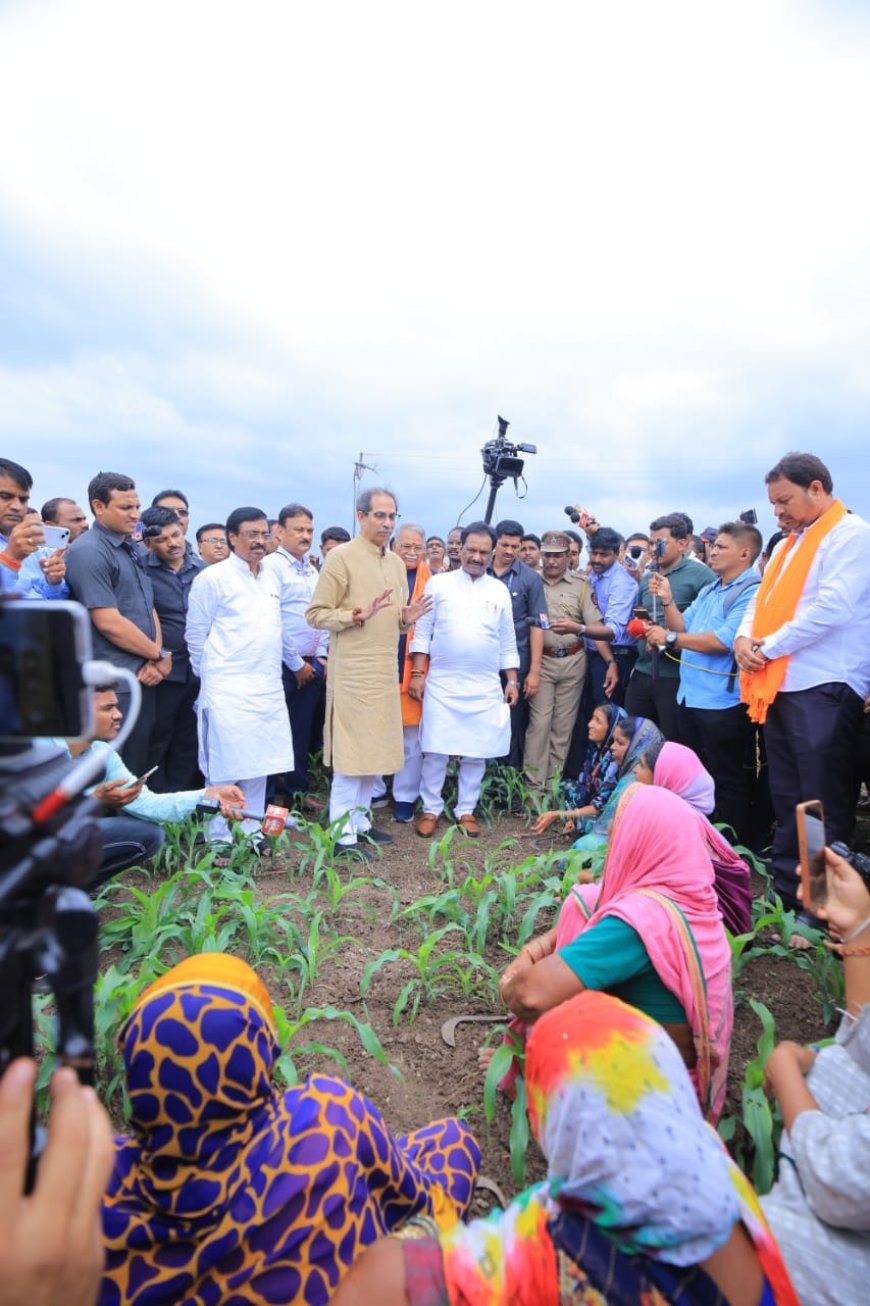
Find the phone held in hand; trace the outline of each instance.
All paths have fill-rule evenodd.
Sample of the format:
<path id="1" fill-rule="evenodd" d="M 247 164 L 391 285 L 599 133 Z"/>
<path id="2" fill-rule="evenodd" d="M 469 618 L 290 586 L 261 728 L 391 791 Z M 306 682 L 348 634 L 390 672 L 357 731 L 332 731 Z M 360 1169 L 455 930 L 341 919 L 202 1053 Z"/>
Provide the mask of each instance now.
<path id="1" fill-rule="evenodd" d="M 131 787 L 135 787 L 144 784 L 158 769 L 158 765 L 156 765 L 134 780 Z"/>
<path id="2" fill-rule="evenodd" d="M 827 898 L 827 877 L 825 851 L 826 836 L 822 803 L 817 800 L 810 800 L 796 805 L 796 817 L 801 881 L 803 890 L 803 906 L 811 911 L 824 906 Z"/>
<path id="3" fill-rule="evenodd" d="M 46 545 L 54 550 L 63 549 L 69 544 L 70 529 L 51 525 L 43 524 L 42 529 L 44 536 Z"/>

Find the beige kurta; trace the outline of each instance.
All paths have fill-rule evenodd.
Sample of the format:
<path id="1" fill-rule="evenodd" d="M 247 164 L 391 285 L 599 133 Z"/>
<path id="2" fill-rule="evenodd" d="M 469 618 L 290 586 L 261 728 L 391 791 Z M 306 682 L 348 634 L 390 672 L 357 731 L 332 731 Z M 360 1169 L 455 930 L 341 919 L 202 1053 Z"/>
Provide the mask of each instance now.
<path id="1" fill-rule="evenodd" d="M 326 558 L 305 617 L 310 626 L 330 632 L 323 760 L 343 775 L 393 774 L 404 766 L 403 739 L 398 670 L 398 639 L 401 628 L 401 609 L 408 603 L 407 572 L 401 558 L 359 537 L 330 551 Z M 376 596 L 388 588 L 393 590 L 392 603 L 359 628 L 353 624 L 352 610 L 367 607 Z"/>

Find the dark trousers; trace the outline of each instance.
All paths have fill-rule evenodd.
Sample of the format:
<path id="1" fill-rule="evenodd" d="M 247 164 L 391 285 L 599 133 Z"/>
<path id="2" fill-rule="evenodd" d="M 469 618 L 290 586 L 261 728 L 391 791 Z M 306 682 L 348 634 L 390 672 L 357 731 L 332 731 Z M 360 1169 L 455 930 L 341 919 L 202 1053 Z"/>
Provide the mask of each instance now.
<path id="1" fill-rule="evenodd" d="M 853 690 L 843 683 L 827 683 L 803 691 L 779 692 L 770 708 L 764 727 L 770 789 L 776 820 L 771 863 L 775 887 L 788 907 L 796 904 L 798 848 L 797 844 L 795 804 L 815 798 L 823 802 L 827 844 L 839 840 L 849 843 L 854 823 L 853 772 L 855 753 L 863 718 L 863 701 Z"/>
<path id="2" fill-rule="evenodd" d="M 755 726 L 749 719 L 745 705 L 738 703 L 726 709 L 702 709 L 679 706 L 680 741 L 695 751 L 715 782 L 715 819 L 731 826 L 741 844 L 747 841 L 750 831 L 750 814 L 756 777 Z"/>
<path id="3" fill-rule="evenodd" d="M 676 698 L 679 682 L 678 677 L 660 674 L 656 677 L 646 673 L 638 672 L 636 668 L 631 675 L 624 707 L 631 717 L 641 716 L 653 720 L 667 740 L 680 743 L 679 716 Z"/>
<path id="4" fill-rule="evenodd" d="M 519 698 L 517 704 L 510 708 L 511 739 L 509 753 L 497 760 L 502 764 L 522 771 L 523 763 L 525 735 L 529 719 L 529 703 L 523 692 L 523 686 L 529 670 L 529 663 L 520 665 L 518 672 L 519 690 Z M 502 688 L 507 684 L 507 675 L 502 671 L 501 676 Z"/>
<path id="5" fill-rule="evenodd" d="M 294 754 L 294 768 L 277 779 L 276 788 L 283 788 L 288 795 L 296 793 L 307 793 L 309 786 L 309 765 L 316 720 L 325 692 L 323 669 L 317 661 L 310 663 L 314 670 L 316 678 L 300 688 L 293 673 L 285 664 L 282 668 L 284 690 L 290 721 Z"/>
<path id="6" fill-rule="evenodd" d="M 183 682 L 164 681 L 155 689 L 155 717 L 151 735 L 147 769 L 157 764 L 158 770 L 148 782 L 149 788 L 159 793 L 174 793 L 203 787 L 204 783 L 198 764 L 198 742 L 197 721 L 194 706 L 199 690 L 199 679 L 194 678 Z"/>
<path id="7" fill-rule="evenodd" d="M 102 842 L 102 858 L 99 867 L 87 886 L 89 892 L 94 893 L 108 880 L 123 870 L 134 865 L 140 865 L 149 860 L 157 853 L 164 843 L 164 831 L 159 825 L 130 815 L 119 814 L 97 819 Z"/>
<path id="8" fill-rule="evenodd" d="M 607 669 L 606 660 L 594 649 L 587 648 L 587 670 L 584 690 L 573 728 L 571 741 L 563 773 L 566 778 L 577 778 L 583 765 L 589 744 L 588 733 L 588 724 L 595 707 L 610 703 L 624 707 L 628 683 L 637 655 L 636 646 L 611 646 L 611 651 L 618 664 L 619 679 L 612 696 L 609 700 L 604 692 L 604 681 Z"/>
<path id="9" fill-rule="evenodd" d="M 150 742 L 156 714 L 156 700 L 157 688 L 142 685 L 141 690 L 142 700 L 140 710 L 131 734 L 126 741 L 120 754 L 123 761 L 136 778 L 149 769 Z M 130 693 L 125 690 L 117 690 L 118 706 L 126 721 L 130 708 Z"/>

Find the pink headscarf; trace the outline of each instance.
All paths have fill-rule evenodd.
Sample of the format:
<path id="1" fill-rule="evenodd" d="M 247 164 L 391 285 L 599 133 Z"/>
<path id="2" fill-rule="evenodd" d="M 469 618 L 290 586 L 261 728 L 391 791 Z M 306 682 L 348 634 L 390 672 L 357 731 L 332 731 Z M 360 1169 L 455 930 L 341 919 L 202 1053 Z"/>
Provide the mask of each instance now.
<path id="1" fill-rule="evenodd" d="M 682 1003 L 696 1043 L 697 1065 L 691 1073 L 703 1109 L 715 1123 L 722 1110 L 733 1016 L 731 985 L 731 959 L 714 888 L 714 874 L 699 818 L 683 800 L 664 789 L 635 785 L 626 790 L 614 820 L 607 859 L 600 885 L 578 886 L 564 905 L 557 929 L 557 949 L 607 915 L 618 916 L 637 931 L 662 982 Z"/>
<path id="2" fill-rule="evenodd" d="M 653 783 L 674 793 L 685 800 L 697 813 L 707 816 L 713 811 L 715 804 L 715 791 L 714 780 L 692 749 L 678 743 L 666 742 L 661 749 L 654 767 Z"/>
<path id="3" fill-rule="evenodd" d="M 715 804 L 714 781 L 693 750 L 677 743 L 668 742 L 662 747 L 654 768 L 653 783 L 678 795 L 697 812 L 702 822 L 709 855 L 714 867 L 716 893 L 725 924 L 734 936 L 751 929 L 751 881 L 749 865 L 739 857 L 725 837 L 707 819 Z"/>

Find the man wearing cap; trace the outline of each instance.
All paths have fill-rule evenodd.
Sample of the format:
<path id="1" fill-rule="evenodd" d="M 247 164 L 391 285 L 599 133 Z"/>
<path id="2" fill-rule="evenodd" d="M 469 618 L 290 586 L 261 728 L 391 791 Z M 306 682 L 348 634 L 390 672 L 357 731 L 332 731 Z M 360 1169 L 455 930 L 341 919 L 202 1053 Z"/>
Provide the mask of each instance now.
<path id="1" fill-rule="evenodd" d="M 547 604 L 548 626 L 544 631 L 540 688 L 530 703 L 530 718 L 525 740 L 525 768 L 531 787 L 541 790 L 548 782 L 553 772 L 562 770 L 568 750 L 572 730 L 584 684 L 586 668 L 585 637 L 595 640 L 605 662 L 612 657 L 608 645 L 613 636 L 613 630 L 604 623 L 587 578 L 569 572 L 570 540 L 564 531 L 545 532 L 541 545 L 544 592 Z"/>

